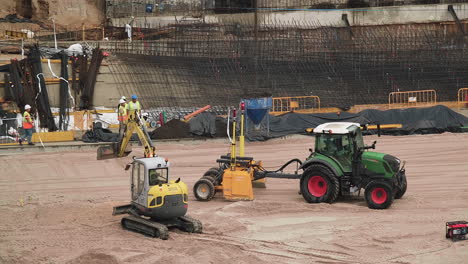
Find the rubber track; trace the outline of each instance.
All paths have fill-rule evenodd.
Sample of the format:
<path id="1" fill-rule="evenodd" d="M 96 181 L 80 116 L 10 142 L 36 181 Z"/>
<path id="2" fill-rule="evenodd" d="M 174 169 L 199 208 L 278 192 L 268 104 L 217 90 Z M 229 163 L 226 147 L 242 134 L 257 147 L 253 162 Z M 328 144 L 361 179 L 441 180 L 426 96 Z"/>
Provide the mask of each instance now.
<path id="1" fill-rule="evenodd" d="M 186 215 L 186 216 L 179 217 L 180 220 L 185 222 L 187 223 L 191 223 L 193 228 L 192 233 L 202 233 L 202 223 L 198 220 Z"/>
<path id="2" fill-rule="evenodd" d="M 140 217 L 136 217 L 132 215 L 130 215 L 122 218 L 121 222 L 124 229 L 126 229 L 142 233 L 149 236 L 155 237 L 154 228 L 159 232 L 159 238 L 163 240 L 167 240 L 169 236 L 168 228 L 164 225 L 156 222 L 150 221 Z"/>

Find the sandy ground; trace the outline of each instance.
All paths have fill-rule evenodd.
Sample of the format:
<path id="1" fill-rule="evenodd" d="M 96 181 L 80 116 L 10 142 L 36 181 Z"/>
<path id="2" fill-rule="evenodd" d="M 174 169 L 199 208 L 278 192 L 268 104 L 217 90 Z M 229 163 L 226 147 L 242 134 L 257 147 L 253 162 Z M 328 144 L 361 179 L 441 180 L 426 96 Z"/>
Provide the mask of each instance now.
<path id="1" fill-rule="evenodd" d="M 187 234 L 174 230 L 167 241 L 147 237 L 121 229 L 119 221 L 121 217 L 111 215 L 113 206 L 127 203 L 129 199 L 129 176 L 122 168 L 129 158 L 101 161 L 95 161 L 95 152 L 29 154 L 0 157 L 0 263 L 272 263 L 394 263 L 468 263 L 468 241 L 453 243 L 445 238 L 445 221 L 468 220 L 468 134 L 448 134 L 389 137 L 378 138 L 377 151 L 388 153 L 407 161 L 408 191 L 403 199 L 395 201 L 390 209 L 381 211 L 368 209 L 362 196 L 330 204 L 307 204 L 298 193 L 298 180 L 268 180 L 267 189 L 255 189 L 255 202 L 227 202 L 219 198 L 206 203 L 196 201 L 192 195 L 188 213 L 204 222 L 204 234 Z M 158 143 L 159 154 L 170 159 L 172 163 L 172 177 L 180 177 L 192 188 L 193 184 L 207 168 L 211 167 L 218 156 L 228 151 L 228 145 L 222 140 Z M 288 138 L 248 144 L 247 152 L 259 160 L 263 160 L 266 167 L 273 168 L 294 157 L 305 158 L 309 147 L 313 145 L 313 137 L 294 136 Z M 369 136 L 364 139 L 369 144 L 377 137 Z"/>

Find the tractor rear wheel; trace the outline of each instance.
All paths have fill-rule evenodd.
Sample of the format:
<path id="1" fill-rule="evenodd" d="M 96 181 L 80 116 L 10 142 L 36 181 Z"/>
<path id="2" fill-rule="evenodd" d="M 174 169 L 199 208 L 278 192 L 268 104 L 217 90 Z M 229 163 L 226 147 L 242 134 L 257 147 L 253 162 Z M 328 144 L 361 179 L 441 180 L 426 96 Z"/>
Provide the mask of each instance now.
<path id="1" fill-rule="evenodd" d="M 308 167 L 304 172 L 300 182 L 300 187 L 301 193 L 305 200 L 310 203 L 319 203 L 324 202 L 331 203 L 335 201 L 339 194 L 339 183 L 338 179 L 334 173 L 327 167 L 323 165 L 319 164 L 315 164 Z"/>
<path id="2" fill-rule="evenodd" d="M 214 197 L 215 193 L 215 188 L 213 183 L 210 179 L 204 178 L 200 178 L 195 184 L 193 188 L 194 195 L 198 201 L 208 201 L 210 200 Z"/>
<path id="3" fill-rule="evenodd" d="M 404 175 L 403 173 L 401 181 L 402 180 L 400 188 L 396 193 L 395 195 L 395 199 L 399 199 L 402 198 L 405 193 L 407 189 L 407 181 L 405 173 Z"/>
<path id="4" fill-rule="evenodd" d="M 393 202 L 394 196 L 390 185 L 383 181 L 374 181 L 369 183 L 365 190 L 365 198 L 367 202 L 368 207 L 372 209 L 387 209 Z"/>

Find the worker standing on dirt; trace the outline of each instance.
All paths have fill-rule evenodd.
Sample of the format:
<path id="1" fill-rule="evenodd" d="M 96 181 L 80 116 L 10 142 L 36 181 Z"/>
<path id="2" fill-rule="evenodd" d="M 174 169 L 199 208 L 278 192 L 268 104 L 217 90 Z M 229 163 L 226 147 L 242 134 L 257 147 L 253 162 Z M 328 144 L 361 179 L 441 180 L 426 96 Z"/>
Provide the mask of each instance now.
<path id="1" fill-rule="evenodd" d="M 25 110 L 25 112 L 23 114 L 23 128 L 25 132 L 25 138 L 28 142 L 28 145 L 34 145 L 34 143 L 32 143 L 32 139 L 33 129 L 34 125 L 33 120 L 30 114 L 31 108 L 31 106 L 27 104 L 24 108 Z M 20 139 L 20 145 L 22 145 L 22 141 L 25 139 Z"/>
<path id="2" fill-rule="evenodd" d="M 138 115 L 138 119 L 141 115 L 141 105 L 139 101 L 136 99 L 138 99 L 137 95 L 133 94 L 131 98 L 132 100 L 127 104 L 127 108 L 129 116 L 131 116 L 135 113 L 139 114 Z"/>
<path id="3" fill-rule="evenodd" d="M 127 109 L 127 105 L 124 99 L 120 99 L 118 108 L 118 112 L 119 130 L 119 141 L 123 136 L 126 126 L 128 118 Z"/>

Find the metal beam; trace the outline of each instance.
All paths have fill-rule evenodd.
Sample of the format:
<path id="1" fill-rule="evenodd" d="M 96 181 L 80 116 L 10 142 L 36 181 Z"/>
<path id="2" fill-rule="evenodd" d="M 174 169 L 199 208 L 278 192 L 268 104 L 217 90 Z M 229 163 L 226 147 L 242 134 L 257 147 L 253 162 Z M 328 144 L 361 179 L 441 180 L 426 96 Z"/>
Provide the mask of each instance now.
<path id="1" fill-rule="evenodd" d="M 349 33 L 352 39 L 353 35 L 353 34 L 351 26 L 348 19 L 347 14 L 342 14 L 342 19 L 345 23 L 349 31 Z"/>
<path id="2" fill-rule="evenodd" d="M 465 33 L 463 24 L 461 23 L 453 7 L 453 5 L 448 5 L 448 11 L 449 11 L 456 22 L 460 31 L 462 34 L 463 35 L 467 34 Z"/>

